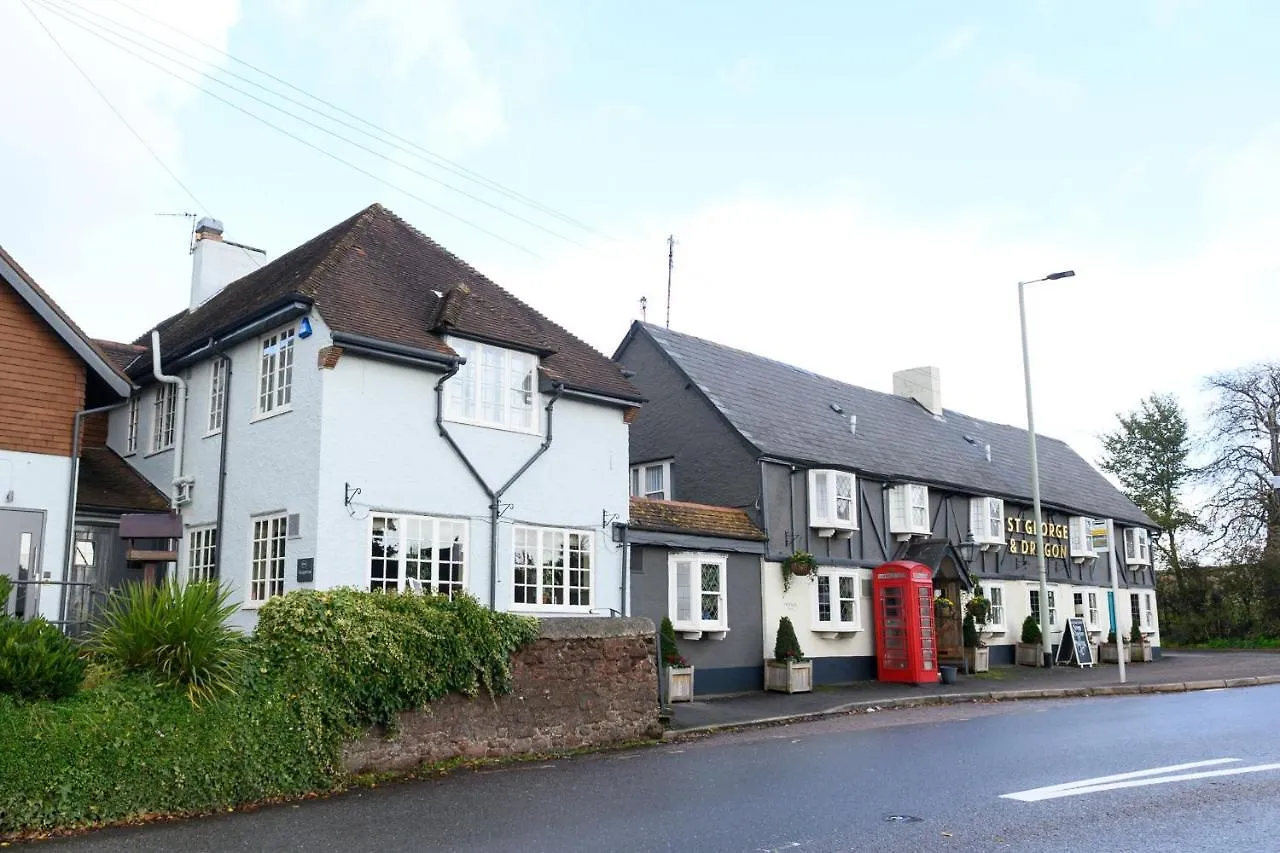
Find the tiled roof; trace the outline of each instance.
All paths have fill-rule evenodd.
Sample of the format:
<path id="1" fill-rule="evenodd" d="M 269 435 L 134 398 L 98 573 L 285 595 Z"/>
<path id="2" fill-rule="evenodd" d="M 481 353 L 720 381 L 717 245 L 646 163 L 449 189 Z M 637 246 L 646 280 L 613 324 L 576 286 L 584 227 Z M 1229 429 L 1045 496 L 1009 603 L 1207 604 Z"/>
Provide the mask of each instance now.
<path id="1" fill-rule="evenodd" d="M 632 497 L 630 501 L 630 525 L 636 529 L 704 535 L 736 539 L 763 540 L 767 537 L 750 519 L 746 512 L 740 509 L 714 506 L 684 502 Z"/>
<path id="2" fill-rule="evenodd" d="M 763 357 L 653 325 L 636 323 L 629 334 L 647 334 L 744 438 L 762 454 L 811 465 L 828 465 L 893 480 L 942 485 L 979 495 L 989 495 L 1031 503 L 1027 432 L 1022 428 L 985 421 L 947 409 L 939 419 L 912 399 L 854 386 Z M 1043 502 L 1068 511 L 1154 527 L 1152 520 L 1064 442 L 1040 435 L 1037 444 Z M 850 427 L 850 416 L 856 416 L 856 432 Z"/>
<path id="3" fill-rule="evenodd" d="M 116 342 L 102 339 L 94 339 L 94 342 L 105 355 L 113 366 L 123 373 L 126 372 L 131 363 L 141 355 L 145 355 L 149 350 L 145 347 L 134 344 Z"/>
<path id="4" fill-rule="evenodd" d="M 130 512 L 165 511 L 169 509 L 169 501 L 165 496 L 110 448 L 84 448 L 80 458 L 76 504 L 79 509 L 89 508 Z"/>
<path id="5" fill-rule="evenodd" d="M 450 356 L 455 354 L 443 340 L 448 331 L 538 352 L 544 377 L 572 388 L 638 403 L 640 395 L 611 360 L 554 323 L 380 205 L 375 204 L 228 286 L 193 312 L 182 312 L 158 325 L 166 362 L 266 311 L 291 300 L 310 301 L 333 331 L 358 335 Z M 465 284 L 456 316 L 446 329 L 436 322 L 445 295 Z M 130 373 L 144 377 L 150 366 L 140 361 Z M 149 347 L 149 334 L 135 343 Z"/>

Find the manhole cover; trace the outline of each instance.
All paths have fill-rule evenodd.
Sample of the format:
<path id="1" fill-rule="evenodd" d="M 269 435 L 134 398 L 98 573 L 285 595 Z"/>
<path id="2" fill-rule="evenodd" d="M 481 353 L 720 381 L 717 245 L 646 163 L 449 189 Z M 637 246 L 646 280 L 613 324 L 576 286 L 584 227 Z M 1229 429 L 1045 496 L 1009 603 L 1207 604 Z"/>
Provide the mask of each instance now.
<path id="1" fill-rule="evenodd" d="M 888 815 L 883 819 L 887 822 L 919 822 L 923 819 L 915 816 L 898 814 L 894 814 L 892 815 Z"/>

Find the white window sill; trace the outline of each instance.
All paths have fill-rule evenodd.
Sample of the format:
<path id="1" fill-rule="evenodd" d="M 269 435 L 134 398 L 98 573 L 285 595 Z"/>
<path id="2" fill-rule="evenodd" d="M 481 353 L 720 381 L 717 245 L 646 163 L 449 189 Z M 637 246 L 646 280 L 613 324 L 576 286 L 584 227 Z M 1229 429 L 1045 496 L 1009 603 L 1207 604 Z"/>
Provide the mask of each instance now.
<path id="1" fill-rule="evenodd" d="M 715 640 L 724 640 L 729 630 L 727 627 L 705 628 L 675 627 L 675 630 L 680 633 L 683 639 L 692 640 L 700 640 L 704 639 Z"/>
<path id="2" fill-rule="evenodd" d="M 846 639 L 851 638 L 862 630 L 859 627 L 842 626 L 838 628 L 827 628 L 817 627 L 811 630 L 822 639 Z"/>
<path id="3" fill-rule="evenodd" d="M 174 449 L 172 445 L 167 447 L 156 450 L 153 450 L 144 454 L 144 458 L 148 458 L 172 451 Z"/>
<path id="4" fill-rule="evenodd" d="M 129 451 L 122 454 L 122 458 L 129 458 L 137 455 L 137 450 Z"/>
<path id="5" fill-rule="evenodd" d="M 1002 634 L 1007 633 L 1007 627 L 1003 625 L 998 626 L 986 625 L 981 629 L 983 633 Z"/>
<path id="6" fill-rule="evenodd" d="M 205 439 L 219 436 L 222 434 L 222 430 L 220 428 L 219 430 L 207 432 L 203 437 Z"/>
<path id="7" fill-rule="evenodd" d="M 583 616 L 598 615 L 592 613 L 593 608 L 589 606 L 533 606 L 526 604 L 517 604 L 513 603 L 510 612 L 518 614 L 541 616 L 569 615 L 576 616 Z"/>
<path id="8" fill-rule="evenodd" d="M 890 534 L 901 537 L 920 536 L 927 536 L 931 534 L 932 530 L 920 529 L 902 529 L 894 530 L 890 529 Z"/>
<path id="9" fill-rule="evenodd" d="M 855 526 L 850 526 L 843 524 L 835 524 L 827 521 L 811 523 L 811 527 L 820 538 L 830 538 L 834 536 L 848 536 L 859 529 Z"/>
<path id="10" fill-rule="evenodd" d="M 250 419 L 250 423 L 254 423 L 266 420 L 293 411 L 291 403 L 290 405 L 276 408 L 266 413 L 259 413 L 255 415 Z"/>
<path id="11" fill-rule="evenodd" d="M 518 427 L 481 421 L 480 420 L 452 417 L 446 414 L 443 418 L 445 422 L 524 435 L 541 436 L 540 423 L 530 428 Z"/>

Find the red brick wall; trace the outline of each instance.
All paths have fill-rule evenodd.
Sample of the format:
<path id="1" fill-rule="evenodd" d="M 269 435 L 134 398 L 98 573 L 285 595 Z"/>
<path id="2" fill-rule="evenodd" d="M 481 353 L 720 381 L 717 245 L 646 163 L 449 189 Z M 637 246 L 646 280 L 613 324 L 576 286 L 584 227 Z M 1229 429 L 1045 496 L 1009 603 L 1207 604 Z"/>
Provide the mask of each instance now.
<path id="1" fill-rule="evenodd" d="M 82 421 L 82 434 L 81 439 L 82 447 L 105 447 L 107 443 L 109 412 L 103 412 L 85 417 Z"/>
<path id="2" fill-rule="evenodd" d="M 73 416 L 83 407 L 85 392 L 85 369 L 82 361 L 11 287 L 0 282 L 0 449 L 67 456 L 71 453 Z"/>
<path id="3" fill-rule="evenodd" d="M 453 758 L 493 758 L 602 746 L 662 735 L 658 715 L 653 623 L 646 619 L 619 619 L 564 618 L 543 620 L 543 637 L 513 657 L 514 692 L 493 698 L 484 693 L 472 699 L 453 694 L 431 704 L 426 711 L 401 714 L 396 737 L 388 739 L 378 730 L 347 746 L 343 763 L 350 773 L 404 770 Z"/>

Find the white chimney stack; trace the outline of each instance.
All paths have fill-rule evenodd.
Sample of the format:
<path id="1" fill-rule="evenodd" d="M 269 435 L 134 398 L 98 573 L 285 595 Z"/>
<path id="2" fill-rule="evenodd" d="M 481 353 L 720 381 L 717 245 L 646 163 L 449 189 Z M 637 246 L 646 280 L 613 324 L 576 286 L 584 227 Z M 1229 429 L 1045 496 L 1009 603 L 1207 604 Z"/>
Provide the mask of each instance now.
<path id="1" fill-rule="evenodd" d="M 898 371 L 893 374 L 893 394 L 913 399 L 936 416 L 941 416 L 942 410 L 940 371 L 938 367 L 919 367 L 906 370 Z"/>
<path id="2" fill-rule="evenodd" d="M 197 221 L 193 251 L 193 264 L 190 295 L 190 309 L 194 311 L 197 307 L 210 299 L 228 284 L 254 271 L 266 263 L 266 253 L 262 250 L 223 240 L 223 223 L 208 216 Z"/>

